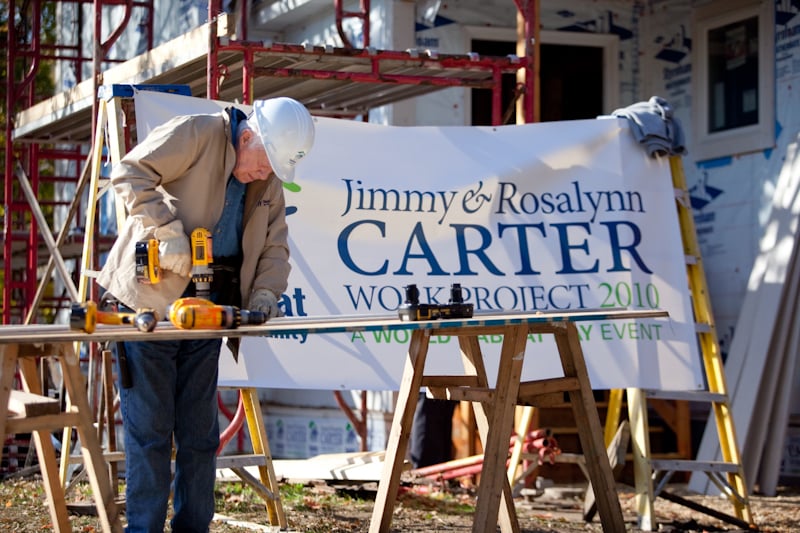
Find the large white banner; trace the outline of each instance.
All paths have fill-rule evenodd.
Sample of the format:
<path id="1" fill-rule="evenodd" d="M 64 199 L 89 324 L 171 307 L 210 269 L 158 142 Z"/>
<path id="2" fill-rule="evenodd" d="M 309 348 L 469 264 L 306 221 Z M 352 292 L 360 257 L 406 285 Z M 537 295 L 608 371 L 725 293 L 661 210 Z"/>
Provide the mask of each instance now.
<path id="1" fill-rule="evenodd" d="M 282 303 L 287 317 L 394 313 L 405 298 L 404 286 L 417 284 L 421 303 L 447 303 L 453 283 L 461 284 L 465 298 L 478 312 L 492 310 L 571 310 L 616 308 L 668 310 L 670 319 L 578 323 L 593 388 L 600 389 L 635 387 L 690 391 L 703 386 L 672 184 L 667 160 L 650 159 L 631 137 L 625 120 L 617 118 L 496 127 L 391 127 L 346 120 L 316 118 L 316 146 L 298 167 L 296 183 L 285 187 L 293 269 Z M 220 381 L 222 385 L 288 388 L 395 390 L 401 378 L 409 335 L 405 332 L 359 332 L 337 334 L 243 339 L 238 364 L 227 352 L 221 357 Z M 136 98 L 137 124 L 145 131 L 175 114 L 219 109 L 211 101 L 142 91 Z M 530 335 L 523 378 L 532 379 L 563 375 L 552 337 Z M 455 338 L 433 337 L 425 371 L 432 374 L 458 373 L 462 368 Z M 482 337 L 481 343 L 491 381 L 502 338 Z"/>

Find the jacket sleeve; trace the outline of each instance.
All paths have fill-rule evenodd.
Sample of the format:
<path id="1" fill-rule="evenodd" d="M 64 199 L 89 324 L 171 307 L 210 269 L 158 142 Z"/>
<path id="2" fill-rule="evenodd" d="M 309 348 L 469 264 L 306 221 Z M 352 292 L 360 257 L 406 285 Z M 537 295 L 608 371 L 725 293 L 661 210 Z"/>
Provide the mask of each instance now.
<path id="1" fill-rule="evenodd" d="M 205 150 L 208 136 L 199 135 L 192 117 L 181 115 L 156 128 L 139 144 L 132 149 L 112 170 L 111 179 L 117 198 L 124 202 L 128 216 L 137 218 L 144 228 L 151 231 L 175 219 L 175 200 L 161 186 L 179 178 L 196 162 L 198 154 Z"/>
<path id="2" fill-rule="evenodd" d="M 286 290 L 290 271 L 288 237 L 288 226 L 286 220 L 286 206 L 282 182 L 275 176 L 271 176 L 265 195 L 265 200 L 268 201 L 269 211 L 267 229 L 263 245 L 260 251 L 256 268 L 256 273 L 251 290 L 268 289 L 280 298 L 281 294 Z"/>

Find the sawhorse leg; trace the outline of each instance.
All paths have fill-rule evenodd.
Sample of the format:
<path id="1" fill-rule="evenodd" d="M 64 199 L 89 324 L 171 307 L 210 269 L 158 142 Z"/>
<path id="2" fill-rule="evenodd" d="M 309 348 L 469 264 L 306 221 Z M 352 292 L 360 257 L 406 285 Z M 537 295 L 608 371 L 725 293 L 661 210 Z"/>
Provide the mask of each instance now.
<path id="1" fill-rule="evenodd" d="M 478 487 L 478 505 L 472 531 L 478 532 L 495 530 L 498 522 L 503 533 L 515 533 L 520 531 L 510 485 L 505 473 L 508 454 L 508 440 L 512 430 L 517 397 L 527 336 L 527 328 L 523 326 L 505 332 L 501 353 L 497 381 L 491 406 L 480 403 L 473 404 L 476 422 L 484 449 L 484 458 L 480 483 Z M 478 388 L 488 388 L 488 381 L 478 339 L 474 336 L 464 336 L 459 339 L 466 374 L 476 375 Z"/>
<path id="2" fill-rule="evenodd" d="M 369 533 L 387 533 L 390 528 L 394 504 L 397 495 L 415 410 L 419 392 L 422 382 L 430 335 L 429 330 L 414 330 L 411 337 L 402 379 L 399 388 L 394 417 L 387 445 L 383 468 L 370 524 Z"/>
<path id="3" fill-rule="evenodd" d="M 603 429 L 600 424 L 596 406 L 576 326 L 573 322 L 555 323 L 555 338 L 565 377 L 576 377 L 579 385 L 577 389 L 568 392 L 575 419 L 579 437 L 591 483 L 593 488 L 602 526 L 605 531 L 625 531 L 625 526 L 614 479 L 603 440 Z"/>
<path id="4" fill-rule="evenodd" d="M 60 414 L 14 420 L 14 428 L 27 429 L 33 432 L 48 501 L 51 517 L 58 532 L 71 531 L 63 489 L 58 476 L 58 468 L 52 443 L 50 439 L 50 432 L 57 427 L 76 426 L 79 434 L 85 466 L 95 499 L 98 516 L 103 531 L 116 533 L 122 531 L 107 468 L 90 413 L 83 376 L 80 370 L 78 358 L 70 343 L 43 346 L 19 345 L 0 345 L 0 436 L 5 437 L 7 427 L 12 428 L 8 423 L 8 401 L 13 383 L 15 368 L 18 362 L 25 391 L 42 395 L 42 387 L 39 381 L 35 358 L 50 355 L 59 357 L 66 389 L 72 402 L 72 409 Z"/>
<path id="5" fill-rule="evenodd" d="M 47 430 L 33 430 L 33 435 L 47 499 L 48 510 L 56 532 L 70 532 L 71 528 L 67 511 L 64 491 L 59 481 L 58 475 L 58 466 L 55 456 L 55 451 Z M 16 372 L 18 345 L 0 346 L 0 394 L 0 439 L 5 440 L 9 400 Z M 28 383 L 27 391 L 36 394 L 41 394 L 41 388 L 36 386 L 36 382 Z M 0 457 L 2 454 L 2 447 L 0 447 Z"/>

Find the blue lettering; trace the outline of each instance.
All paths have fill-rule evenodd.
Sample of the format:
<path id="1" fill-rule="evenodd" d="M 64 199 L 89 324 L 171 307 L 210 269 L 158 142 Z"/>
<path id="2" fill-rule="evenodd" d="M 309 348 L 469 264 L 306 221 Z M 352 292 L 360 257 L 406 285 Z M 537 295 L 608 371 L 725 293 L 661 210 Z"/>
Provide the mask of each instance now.
<path id="1" fill-rule="evenodd" d="M 368 276 L 381 275 L 386 274 L 388 267 L 388 260 L 384 261 L 381 267 L 374 271 L 367 271 L 357 266 L 353 260 L 347 244 L 351 234 L 357 227 L 368 224 L 376 226 L 380 231 L 381 237 L 385 237 L 385 223 L 377 220 L 367 220 L 369 219 L 354 222 L 343 229 L 339 236 L 337 244 L 339 255 L 344 264 L 351 270 L 359 274 Z"/>
<path id="2" fill-rule="evenodd" d="M 428 275 L 447 275 L 448 273 L 444 271 L 436 260 L 434 253 L 429 244 L 425 236 L 422 224 L 421 222 L 417 222 L 408 241 L 403 257 L 401 267 L 392 274 L 399 275 L 413 275 L 407 268 L 407 263 L 410 258 L 418 258 L 426 260 L 430 268 Z M 420 248 L 422 252 L 421 254 L 412 254 L 410 250 L 414 241 L 418 242 Z"/>
<path id="3" fill-rule="evenodd" d="M 538 275 L 542 273 L 536 270 L 531 266 L 530 249 L 527 234 L 527 228 L 534 228 L 538 229 L 542 236 L 546 238 L 546 232 L 544 227 L 544 223 L 532 224 L 506 224 L 498 223 L 498 235 L 501 239 L 506 229 L 512 228 L 516 230 L 517 237 L 519 245 L 521 264 L 521 268 L 514 275 Z"/>
<path id="4" fill-rule="evenodd" d="M 491 233 L 485 228 L 479 225 L 457 224 L 450 225 L 455 229 L 458 249 L 460 269 L 455 275 L 477 275 L 477 272 L 470 270 L 469 265 L 468 256 L 473 255 L 480 260 L 488 272 L 500 276 L 505 276 L 491 261 L 484 251 L 490 246 L 492 240 Z M 481 238 L 481 243 L 479 247 L 473 250 L 468 250 L 465 235 L 467 229 L 475 229 Z"/>
<path id="5" fill-rule="evenodd" d="M 369 287 L 370 291 L 369 295 L 366 293 L 363 286 L 359 286 L 356 291 L 355 298 L 354 296 L 351 285 L 344 285 L 354 309 L 358 310 L 362 299 L 367 310 L 371 310 L 376 287 L 374 285 Z"/>
<path id="6" fill-rule="evenodd" d="M 652 272 L 644 263 L 636 250 L 636 246 L 640 245 L 642 235 L 637 225 L 630 222 L 622 221 L 617 222 L 601 222 L 601 224 L 606 226 L 608 229 L 614 266 L 606 271 L 610 272 L 631 271 L 622 265 L 621 250 L 627 250 L 631 257 L 644 273 L 652 274 Z M 631 229 L 633 243 L 626 245 L 620 244 L 619 231 L 619 226 L 626 226 Z"/>
<path id="7" fill-rule="evenodd" d="M 556 223 L 551 225 L 558 231 L 562 262 L 562 269 L 555 273 L 560 274 L 591 273 L 598 272 L 598 268 L 599 260 L 595 260 L 591 268 L 580 270 L 576 269 L 573 265 L 570 250 L 582 250 L 589 256 L 589 249 L 588 240 L 584 239 L 580 244 L 571 244 L 569 241 L 568 230 L 572 227 L 583 228 L 587 234 L 591 234 L 589 223 Z"/>

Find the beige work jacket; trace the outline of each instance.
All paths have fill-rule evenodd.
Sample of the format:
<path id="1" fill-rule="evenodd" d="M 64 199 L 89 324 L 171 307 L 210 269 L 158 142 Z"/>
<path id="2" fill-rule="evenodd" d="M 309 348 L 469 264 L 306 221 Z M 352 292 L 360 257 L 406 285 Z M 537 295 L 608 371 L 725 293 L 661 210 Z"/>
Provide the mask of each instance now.
<path id="1" fill-rule="evenodd" d="M 155 229 L 177 219 L 181 221 L 187 236 L 198 226 L 213 230 L 223 211 L 226 184 L 235 163 L 236 153 L 233 145 L 230 118 L 227 110 L 216 114 L 183 116 L 171 120 L 155 129 L 113 168 L 110 178 L 118 201 L 124 202 L 128 216 L 97 279 L 98 284 L 132 309 L 153 308 L 163 318 L 169 305 L 183 294 L 191 279 L 164 270 L 161 283 L 149 285 L 137 282 L 135 272 L 135 242 L 153 238 Z M 255 289 L 267 288 L 279 297 L 286 290 L 289 271 L 288 229 L 285 219 L 285 202 L 282 183 L 273 173 L 268 180 L 249 183 L 246 189 L 242 237 L 243 262 L 240 273 L 242 304 L 246 309 L 251 294 Z"/>

